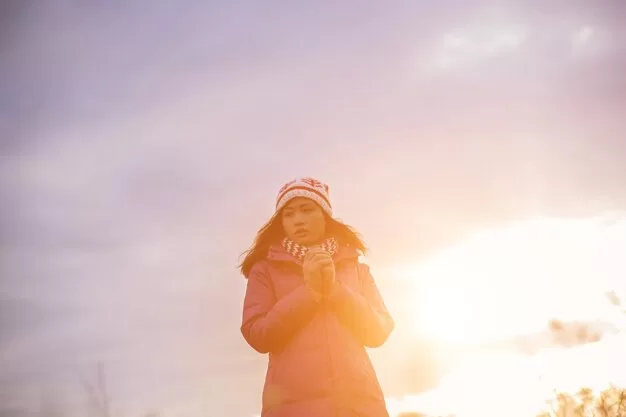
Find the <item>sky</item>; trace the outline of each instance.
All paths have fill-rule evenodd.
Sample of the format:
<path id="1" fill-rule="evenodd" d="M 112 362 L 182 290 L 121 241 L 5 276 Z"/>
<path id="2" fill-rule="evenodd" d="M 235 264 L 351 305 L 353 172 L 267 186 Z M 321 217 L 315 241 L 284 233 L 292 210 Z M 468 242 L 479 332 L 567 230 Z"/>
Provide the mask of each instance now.
<path id="1" fill-rule="evenodd" d="M 622 23 L 626 9 L 621 1 L 462 1 L 374 3 L 310 1 L 296 2 L 83 2 L 54 0 L 46 2 L 3 2 L 0 8 L 0 320 L 1 386 L 16 388 L 0 400 L 14 405 L 49 386 L 71 386 L 79 373 L 92 372 L 95 361 L 104 360 L 121 414 L 136 415 L 150 407 L 167 409 L 165 403 L 188 404 L 178 415 L 196 416 L 209 409 L 244 415 L 255 413 L 264 362 L 244 344 L 238 329 L 245 282 L 236 271 L 239 254 L 248 247 L 257 229 L 272 213 L 275 193 L 286 180 L 310 174 L 329 183 L 336 215 L 361 230 L 370 247 L 373 270 L 387 271 L 400 264 L 425 262 L 480 230 L 540 216 L 563 219 L 590 217 L 622 210 L 626 207 L 625 82 L 626 40 Z M 403 284 L 382 273 L 377 279 L 401 316 Z M 380 371 L 384 380 L 392 380 L 391 367 Z"/>

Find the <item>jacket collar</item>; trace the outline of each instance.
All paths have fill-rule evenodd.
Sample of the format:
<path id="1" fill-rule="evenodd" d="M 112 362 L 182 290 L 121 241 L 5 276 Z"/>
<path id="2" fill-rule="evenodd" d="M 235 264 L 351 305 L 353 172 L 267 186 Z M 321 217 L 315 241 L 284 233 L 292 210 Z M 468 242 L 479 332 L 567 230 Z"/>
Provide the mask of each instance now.
<path id="1" fill-rule="evenodd" d="M 279 244 L 275 244 L 270 246 L 267 257 L 268 260 L 272 261 L 291 262 L 297 264 L 301 264 L 301 262 L 283 248 L 283 246 Z M 346 246 L 339 246 L 338 250 L 333 257 L 333 259 L 336 263 L 344 260 L 351 259 L 358 259 L 359 255 L 358 251 L 354 248 Z"/>

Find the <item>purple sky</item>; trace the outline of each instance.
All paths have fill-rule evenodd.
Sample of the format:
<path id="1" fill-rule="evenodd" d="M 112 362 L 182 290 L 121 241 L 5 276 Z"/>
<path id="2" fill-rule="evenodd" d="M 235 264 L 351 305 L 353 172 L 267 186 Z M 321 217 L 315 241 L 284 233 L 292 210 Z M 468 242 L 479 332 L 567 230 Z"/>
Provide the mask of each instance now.
<path id="1" fill-rule="evenodd" d="M 257 229 L 271 214 L 275 193 L 283 182 L 296 176 L 315 175 L 330 183 L 337 215 L 361 230 L 372 249 L 372 262 L 381 266 L 408 259 L 418 260 L 481 227 L 539 214 L 562 216 L 593 214 L 626 206 L 626 49 L 623 1 L 485 1 L 397 2 L 366 5 L 362 2 L 96 2 L 92 4 L 57 0 L 33 4 L 9 0 L 0 7 L 0 232 L 0 311 L 16 312 L 15 320 L 1 321 L 0 346 L 4 353 L 0 385 L 14 379 L 45 380 L 104 358 L 119 389 L 136 398 L 157 398 L 169 388 L 155 381 L 166 374 L 182 386 L 190 382 L 197 391 L 182 389 L 175 399 L 249 414 L 256 411 L 258 395 L 236 391 L 256 389 L 263 361 L 248 350 L 239 334 L 240 303 L 245 283 L 233 268 Z M 493 45 L 511 34 L 524 36 L 517 47 Z M 444 53 L 460 62 L 442 67 Z M 586 41 L 581 40 L 586 26 L 592 32 Z M 388 277 L 378 277 L 383 288 Z"/>

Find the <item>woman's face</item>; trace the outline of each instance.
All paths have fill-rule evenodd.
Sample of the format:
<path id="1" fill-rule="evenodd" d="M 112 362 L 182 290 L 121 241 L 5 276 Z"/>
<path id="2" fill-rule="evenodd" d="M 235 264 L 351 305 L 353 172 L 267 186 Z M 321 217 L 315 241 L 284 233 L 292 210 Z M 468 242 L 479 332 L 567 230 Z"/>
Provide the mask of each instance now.
<path id="1" fill-rule="evenodd" d="M 326 224 L 323 211 L 320 206 L 310 199 L 301 197 L 296 197 L 289 201 L 287 205 L 283 208 L 281 216 L 284 230 L 287 237 L 299 244 L 306 245 L 310 245 L 319 243 L 324 239 Z"/>

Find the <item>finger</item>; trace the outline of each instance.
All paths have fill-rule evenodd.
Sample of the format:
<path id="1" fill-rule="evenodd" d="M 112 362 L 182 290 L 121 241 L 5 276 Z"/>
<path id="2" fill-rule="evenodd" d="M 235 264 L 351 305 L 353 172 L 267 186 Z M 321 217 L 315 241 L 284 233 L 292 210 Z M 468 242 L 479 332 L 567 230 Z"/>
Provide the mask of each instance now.
<path id="1" fill-rule="evenodd" d="M 328 255 L 319 253 L 321 254 L 316 254 L 312 256 L 309 260 L 309 262 L 316 264 L 320 264 L 322 262 L 326 263 L 331 262 L 332 262 L 332 258 Z"/>
<path id="2" fill-rule="evenodd" d="M 324 251 L 324 250 L 318 247 L 312 247 L 314 248 L 309 248 L 306 252 L 307 254 L 314 255 L 319 253 L 323 253 Z"/>
<path id="3" fill-rule="evenodd" d="M 329 258 L 325 258 L 317 260 L 317 263 L 319 266 L 326 267 L 334 264 L 332 258 L 328 257 Z"/>
<path id="4" fill-rule="evenodd" d="M 321 249 L 317 250 L 309 251 L 314 255 L 325 255 L 330 256 L 330 254 L 327 250 Z"/>
<path id="5" fill-rule="evenodd" d="M 308 255 L 312 258 L 323 256 L 327 256 L 329 255 L 325 252 L 321 251 L 315 251 L 311 252 L 307 252 L 307 256 Z"/>
<path id="6" fill-rule="evenodd" d="M 311 254 L 313 257 L 313 255 L 326 253 L 326 251 L 320 248 L 313 248 L 309 250 L 308 249 L 307 254 Z"/>
<path id="7" fill-rule="evenodd" d="M 307 252 L 304 257 L 303 261 L 308 262 L 310 262 L 314 260 L 317 255 L 320 253 L 308 251 Z"/>

